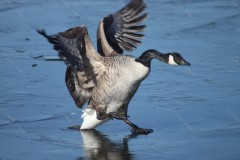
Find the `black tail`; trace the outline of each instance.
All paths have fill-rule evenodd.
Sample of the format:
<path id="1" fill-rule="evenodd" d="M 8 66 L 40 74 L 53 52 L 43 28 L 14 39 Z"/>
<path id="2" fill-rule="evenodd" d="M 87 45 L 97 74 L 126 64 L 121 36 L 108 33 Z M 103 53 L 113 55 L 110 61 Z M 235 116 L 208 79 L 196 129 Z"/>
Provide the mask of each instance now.
<path id="1" fill-rule="evenodd" d="M 36 31 L 47 39 L 50 43 L 55 44 L 57 43 L 57 35 L 47 35 L 45 31 L 46 30 L 40 29 L 42 30 L 36 29 Z"/>
<path id="2" fill-rule="evenodd" d="M 46 38 L 50 38 L 49 37 L 46 33 L 45 30 L 41 29 L 42 30 L 36 29 L 37 32 Z"/>

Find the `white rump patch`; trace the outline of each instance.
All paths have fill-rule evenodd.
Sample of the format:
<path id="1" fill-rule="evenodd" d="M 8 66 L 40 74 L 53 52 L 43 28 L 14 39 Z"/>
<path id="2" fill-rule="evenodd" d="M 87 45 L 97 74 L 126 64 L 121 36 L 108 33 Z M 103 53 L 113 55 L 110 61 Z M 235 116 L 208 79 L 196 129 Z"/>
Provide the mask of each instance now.
<path id="1" fill-rule="evenodd" d="M 83 114 L 82 114 L 81 118 L 83 118 L 83 122 L 80 129 L 82 130 L 89 129 L 93 129 L 100 125 L 101 124 L 109 120 L 98 120 L 97 117 L 96 110 L 95 110 L 91 108 L 85 108 L 87 109 L 83 110 Z"/>
<path id="2" fill-rule="evenodd" d="M 173 65 L 178 65 L 174 60 L 173 56 L 171 55 L 169 55 L 169 57 L 168 64 Z"/>

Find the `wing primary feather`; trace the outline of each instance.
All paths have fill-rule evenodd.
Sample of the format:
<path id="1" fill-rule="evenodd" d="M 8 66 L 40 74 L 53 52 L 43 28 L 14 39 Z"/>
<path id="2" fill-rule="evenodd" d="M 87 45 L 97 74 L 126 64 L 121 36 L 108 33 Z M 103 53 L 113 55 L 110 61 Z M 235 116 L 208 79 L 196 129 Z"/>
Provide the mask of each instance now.
<path id="1" fill-rule="evenodd" d="M 147 18 L 147 13 L 143 13 L 146 7 L 146 5 L 143 0 L 131 0 L 127 5 L 118 11 L 103 18 L 103 19 L 99 24 L 103 23 L 103 27 L 104 33 L 103 35 L 102 32 L 98 33 L 98 48 L 102 55 L 110 56 L 112 55 L 107 52 L 112 49 L 117 53 L 119 54 L 123 53 L 124 50 L 129 51 L 131 51 L 137 47 L 135 46 L 141 44 L 140 40 L 144 37 L 144 35 L 139 33 L 139 32 L 143 32 L 146 27 L 146 25 L 139 24 L 142 22 Z M 110 46 L 109 48 L 105 47 L 105 51 L 104 46 Z M 99 31 L 102 28 L 98 28 Z M 107 42 L 107 45 L 106 44 L 105 42 Z M 106 52 L 108 53 L 103 53 Z"/>
<path id="2" fill-rule="evenodd" d="M 122 13 L 122 16 L 126 16 L 133 12 L 135 9 L 140 7 L 144 5 L 144 4 L 143 0 L 133 0 L 127 5 L 125 5 L 127 6 L 123 8 L 118 12 Z"/>
<path id="3" fill-rule="evenodd" d="M 125 32 L 125 34 L 124 32 L 122 36 L 125 37 L 137 40 L 141 40 L 144 36 L 143 34 L 135 33 Z"/>
<path id="4" fill-rule="evenodd" d="M 125 21 L 130 24 L 136 24 L 141 22 L 145 20 L 146 19 L 148 14 L 146 13 L 142 14 L 144 15 L 138 16 L 138 15 L 134 17 L 127 19 Z"/>
<path id="5" fill-rule="evenodd" d="M 128 19 L 132 17 L 136 17 L 135 16 L 140 14 L 146 7 L 143 3 L 142 5 L 138 6 L 134 7 L 136 8 L 131 9 L 127 12 L 122 15 L 122 16 L 124 19 Z"/>
<path id="6" fill-rule="evenodd" d="M 129 33 L 143 32 L 146 27 L 147 26 L 144 25 L 140 26 L 135 26 L 124 29 L 123 30 L 124 33 L 128 32 Z"/>
<path id="7" fill-rule="evenodd" d="M 140 41 L 129 38 L 125 37 L 121 37 L 122 40 L 127 42 L 133 45 L 138 45 L 142 43 Z"/>
<path id="8" fill-rule="evenodd" d="M 130 43 L 125 40 L 125 41 L 121 38 L 120 38 L 117 40 L 121 42 L 121 46 L 126 50 L 128 51 L 132 51 L 132 50 L 136 49 L 136 46 Z"/>

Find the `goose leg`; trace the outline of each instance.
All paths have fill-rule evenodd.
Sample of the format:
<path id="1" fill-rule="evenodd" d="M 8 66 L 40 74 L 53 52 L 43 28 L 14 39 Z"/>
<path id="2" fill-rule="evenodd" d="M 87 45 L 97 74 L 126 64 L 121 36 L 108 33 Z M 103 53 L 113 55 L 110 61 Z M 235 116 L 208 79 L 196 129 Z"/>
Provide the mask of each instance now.
<path id="1" fill-rule="evenodd" d="M 151 129 L 147 129 L 141 128 L 131 122 L 125 117 L 123 120 L 126 124 L 130 125 L 132 128 L 131 132 L 134 134 L 148 134 L 153 132 L 153 130 Z"/>
<path id="2" fill-rule="evenodd" d="M 105 120 L 103 119 L 109 118 L 113 119 L 113 118 L 124 121 L 127 124 L 132 127 L 132 131 L 131 129 L 132 134 L 148 134 L 153 132 L 153 130 L 151 129 L 145 129 L 141 128 L 134 124 L 130 121 L 128 120 L 127 116 L 126 116 L 123 114 L 115 112 L 111 112 L 107 114 L 103 114 L 102 116 L 102 113 L 98 114 L 97 118 L 100 120 Z"/>
<path id="3" fill-rule="evenodd" d="M 109 114 L 106 113 L 106 108 L 101 111 L 98 111 L 97 109 L 97 119 L 99 120 L 101 120 L 110 119 L 108 118 L 113 119 L 113 117 Z"/>
<path id="4" fill-rule="evenodd" d="M 97 119 L 100 120 L 110 119 L 108 118 L 113 119 L 114 118 L 119 120 L 123 120 L 123 117 L 127 117 L 122 114 L 115 112 L 111 112 L 107 114 L 104 112 L 99 112 L 97 115 Z"/>

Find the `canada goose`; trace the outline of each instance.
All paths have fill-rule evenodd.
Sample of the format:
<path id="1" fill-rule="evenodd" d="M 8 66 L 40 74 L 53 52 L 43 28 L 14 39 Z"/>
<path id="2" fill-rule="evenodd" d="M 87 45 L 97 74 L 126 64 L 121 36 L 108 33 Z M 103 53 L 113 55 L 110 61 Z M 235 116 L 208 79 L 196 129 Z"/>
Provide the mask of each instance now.
<path id="1" fill-rule="evenodd" d="M 139 134 L 147 134 L 154 131 L 151 129 L 143 129 L 129 121 L 127 115 L 128 105 L 138 88 L 140 84 L 148 75 L 150 71 L 150 63 L 153 58 L 172 65 L 191 65 L 178 53 L 170 53 L 164 54 L 156 50 L 152 49 L 143 52 L 141 56 L 137 58 L 129 55 L 122 55 L 123 51 L 131 51 L 135 49 L 137 45 L 141 43 L 141 39 L 144 35 L 139 33 L 145 29 L 146 25 L 139 25 L 147 16 L 147 14 L 143 12 L 146 6 L 143 0 L 133 0 L 119 11 L 102 19 L 99 24 L 97 34 L 97 44 L 98 52 L 93 46 L 86 27 L 84 26 L 72 28 L 66 31 L 53 35 L 47 35 L 44 30 L 38 30 L 39 33 L 49 40 L 48 41 L 54 45 L 54 49 L 58 51 L 60 58 L 67 64 L 66 76 L 65 81 L 68 89 L 76 104 L 81 109 L 85 103 L 88 102 L 88 106 L 82 113 L 83 122 L 80 129 L 83 130 L 96 128 L 99 125 L 113 118 L 122 120 L 132 127 L 132 133 Z"/>

